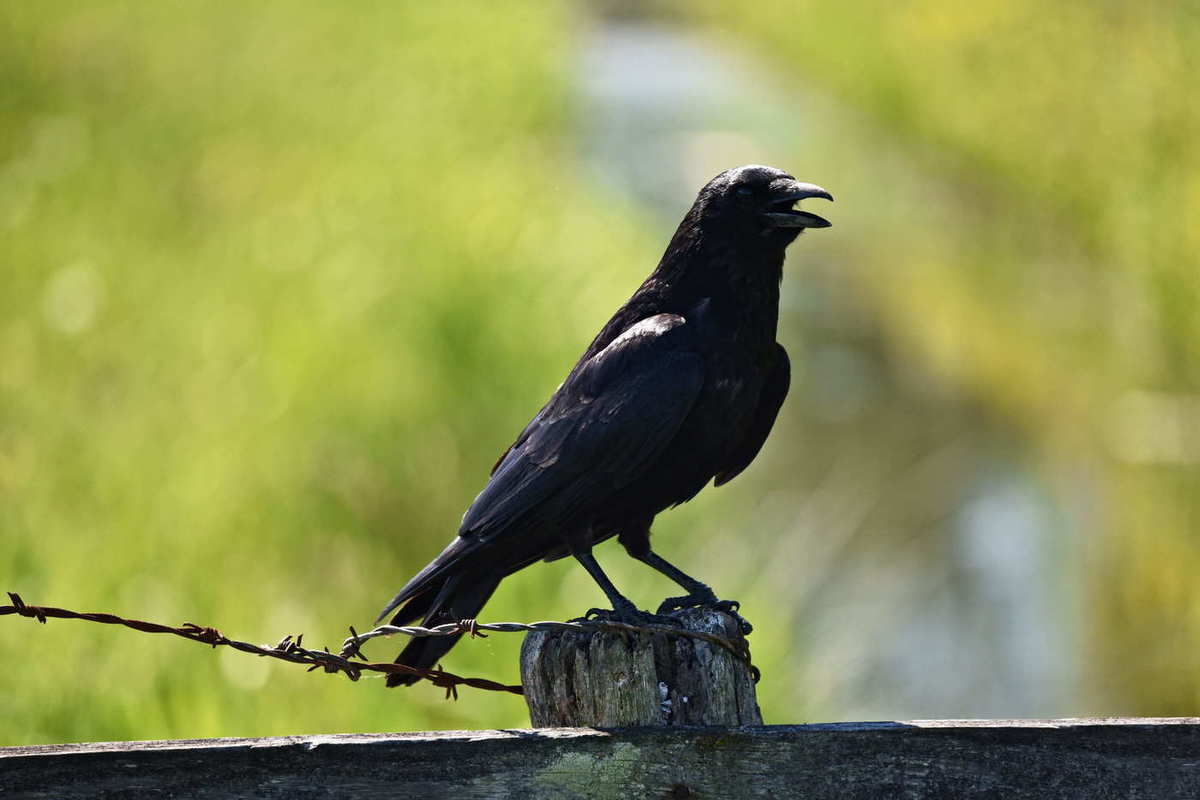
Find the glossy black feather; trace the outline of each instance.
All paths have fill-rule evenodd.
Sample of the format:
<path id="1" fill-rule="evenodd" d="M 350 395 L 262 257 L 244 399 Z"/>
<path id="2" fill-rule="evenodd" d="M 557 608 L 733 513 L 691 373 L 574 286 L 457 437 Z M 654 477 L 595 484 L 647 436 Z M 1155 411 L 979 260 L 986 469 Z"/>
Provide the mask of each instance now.
<path id="1" fill-rule="evenodd" d="M 399 592 L 380 617 L 396 609 L 394 623 L 474 617 L 503 577 L 536 561 L 589 552 L 593 545 L 618 534 L 632 555 L 645 555 L 653 516 L 692 497 L 709 482 L 725 483 L 745 469 L 763 446 L 789 388 L 790 370 L 786 352 L 775 340 L 784 248 L 800 233 L 797 227 L 776 228 L 763 220 L 783 218 L 778 205 L 790 188 L 807 186 L 770 167 L 747 167 L 723 173 L 704 188 L 674 235 L 657 269 L 601 330 L 559 388 L 496 464 L 490 479 L 465 514 L 457 538 Z M 398 661 L 427 668 L 454 643 L 409 646 Z"/>
<path id="2" fill-rule="evenodd" d="M 750 465 L 765 443 L 790 388 L 790 361 L 785 349 L 777 343 L 774 362 L 771 366 L 751 424 L 743 440 L 734 450 L 726 467 L 714 477 L 714 486 L 720 486 L 730 481 Z"/>

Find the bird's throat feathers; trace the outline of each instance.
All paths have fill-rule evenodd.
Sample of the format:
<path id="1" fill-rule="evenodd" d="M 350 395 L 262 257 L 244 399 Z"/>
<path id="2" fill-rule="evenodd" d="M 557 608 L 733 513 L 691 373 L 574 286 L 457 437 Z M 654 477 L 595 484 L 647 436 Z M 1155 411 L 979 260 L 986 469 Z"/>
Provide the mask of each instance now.
<path id="1" fill-rule="evenodd" d="M 655 273 L 672 284 L 701 282 L 716 288 L 727 284 L 731 289 L 770 286 L 777 288 L 782 278 L 782 267 L 787 246 L 799 235 L 799 229 L 764 229 L 758 226 L 749 226 L 742 220 L 730 220 L 707 214 L 703 203 L 697 202 L 684 217 L 667 247 Z"/>
<path id="2" fill-rule="evenodd" d="M 740 325 L 763 328 L 762 333 L 774 341 L 781 279 L 786 246 L 795 236 L 781 237 L 759 235 L 730 236 L 728 231 L 712 231 L 689 214 L 680 225 L 656 269 L 639 290 L 638 295 L 645 293 L 657 302 L 688 307 L 701 298 L 710 297 L 731 310 L 739 309 L 747 312 Z"/>
<path id="3" fill-rule="evenodd" d="M 735 320 L 724 329 L 745 344 L 764 348 L 774 346 L 777 328 L 780 287 L 786 247 L 795 239 L 797 231 L 775 232 L 764 235 L 761 230 L 731 229 L 719 219 L 705 218 L 703 206 L 698 202 L 683 219 L 654 271 L 601 331 L 581 359 L 580 364 L 605 347 L 624 331 L 646 317 L 666 311 L 686 317 L 705 298 L 712 299 L 711 313 Z"/>

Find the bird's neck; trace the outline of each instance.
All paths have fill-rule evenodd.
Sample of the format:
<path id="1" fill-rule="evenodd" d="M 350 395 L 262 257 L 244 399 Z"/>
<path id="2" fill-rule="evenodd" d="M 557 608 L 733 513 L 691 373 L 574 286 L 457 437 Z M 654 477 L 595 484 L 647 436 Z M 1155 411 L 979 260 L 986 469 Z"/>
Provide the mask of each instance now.
<path id="1" fill-rule="evenodd" d="M 776 338 L 780 284 L 785 247 L 792 237 L 784 241 L 740 239 L 719 235 L 706 236 L 703 227 L 686 218 L 674 236 L 657 268 L 596 336 L 579 362 L 584 363 L 638 321 L 660 313 L 674 313 L 685 317 L 707 297 L 710 313 L 732 323 L 719 328 L 731 344 L 758 349 L 773 348 Z"/>
<path id="2" fill-rule="evenodd" d="M 735 321 L 728 329 L 739 342 L 752 346 L 772 346 L 776 338 L 780 286 L 786 243 L 778 243 L 757 236 L 733 237 L 724 234 L 707 236 L 702 226 L 680 227 L 655 271 L 639 291 L 655 301 L 655 305 L 683 314 L 699 300 L 709 297 L 725 319 Z"/>

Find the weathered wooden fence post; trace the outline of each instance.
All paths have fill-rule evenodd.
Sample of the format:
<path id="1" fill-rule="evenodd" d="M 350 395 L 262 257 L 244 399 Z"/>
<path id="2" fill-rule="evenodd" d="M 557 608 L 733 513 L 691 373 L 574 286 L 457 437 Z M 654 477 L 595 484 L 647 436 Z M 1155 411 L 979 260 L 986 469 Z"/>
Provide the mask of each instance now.
<path id="1" fill-rule="evenodd" d="M 521 654 L 521 675 L 533 727 L 605 727 L 704 725 L 741 726 L 762 724 L 751 667 L 741 656 L 717 644 L 703 639 L 665 634 L 626 633 L 604 630 L 532 632 L 526 635 Z M 695 608 L 670 614 L 682 623 L 682 630 L 710 634 L 743 645 L 745 641 L 733 616 L 717 611 Z"/>

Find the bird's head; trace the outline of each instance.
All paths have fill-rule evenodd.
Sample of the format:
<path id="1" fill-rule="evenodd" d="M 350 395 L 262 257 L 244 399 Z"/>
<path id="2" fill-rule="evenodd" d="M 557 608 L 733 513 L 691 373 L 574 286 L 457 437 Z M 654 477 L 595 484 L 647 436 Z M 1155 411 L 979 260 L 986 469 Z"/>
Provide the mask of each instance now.
<path id="1" fill-rule="evenodd" d="M 748 165 L 724 171 L 714 178 L 700 191 L 694 210 L 704 222 L 716 221 L 723 226 L 729 226 L 746 235 L 786 245 L 805 229 L 829 227 L 832 223 L 817 215 L 794 207 L 798 201 L 809 198 L 821 198 L 832 201 L 832 196 L 819 186 L 798 181 L 792 176 L 778 169 L 760 165 Z"/>

